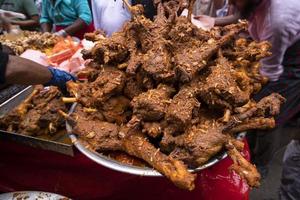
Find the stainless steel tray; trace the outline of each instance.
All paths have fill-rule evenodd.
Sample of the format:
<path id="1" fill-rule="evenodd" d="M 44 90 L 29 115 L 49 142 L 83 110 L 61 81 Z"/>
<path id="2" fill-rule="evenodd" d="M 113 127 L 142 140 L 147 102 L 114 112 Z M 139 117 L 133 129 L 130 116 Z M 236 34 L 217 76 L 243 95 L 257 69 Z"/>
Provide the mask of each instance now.
<path id="1" fill-rule="evenodd" d="M 33 87 L 31 86 L 29 86 L 16 94 L 4 102 L 0 105 L 0 117 L 4 116 L 7 113 L 13 109 L 17 106 L 28 96 L 32 93 L 33 89 Z"/>
<path id="2" fill-rule="evenodd" d="M 101 165 L 110 169 L 121 172 L 135 175 L 148 176 L 162 176 L 160 173 L 155 170 L 151 168 L 146 167 L 142 168 L 142 167 L 135 166 L 124 164 L 115 160 L 95 151 L 86 148 L 86 146 L 83 141 L 82 141 L 74 134 L 72 134 L 72 128 L 70 124 L 66 123 L 66 127 L 73 144 L 75 145 L 78 150 L 92 160 Z M 221 152 L 220 154 L 210 159 L 206 164 L 199 167 L 195 169 L 190 169 L 189 171 L 193 173 L 195 173 L 210 167 L 214 165 L 228 156 L 226 152 Z M 77 103 L 74 103 L 71 108 L 69 112 L 70 115 L 75 110 Z M 239 137 L 243 137 L 244 133 L 239 135 Z"/>
<path id="3" fill-rule="evenodd" d="M 15 192 L 0 194 L 0 200 L 72 200 L 70 199 L 65 197 L 57 194 L 44 192 L 32 191 L 22 191 L 18 192 Z"/>
<path id="4" fill-rule="evenodd" d="M 27 145 L 33 147 L 56 152 L 72 156 L 74 155 L 73 146 L 71 143 L 69 144 L 63 142 L 68 136 L 67 134 L 63 135 L 58 135 L 50 139 L 46 139 L 42 138 L 28 136 L 16 133 L 13 133 L 2 130 L 0 130 L 0 140 L 4 140 L 9 141 L 16 142 Z M 31 94 L 33 90 L 33 86 L 29 86 L 12 97 L 0 105 L 0 117 L 4 116 L 7 113 L 13 109 L 21 103 L 24 99 Z"/>

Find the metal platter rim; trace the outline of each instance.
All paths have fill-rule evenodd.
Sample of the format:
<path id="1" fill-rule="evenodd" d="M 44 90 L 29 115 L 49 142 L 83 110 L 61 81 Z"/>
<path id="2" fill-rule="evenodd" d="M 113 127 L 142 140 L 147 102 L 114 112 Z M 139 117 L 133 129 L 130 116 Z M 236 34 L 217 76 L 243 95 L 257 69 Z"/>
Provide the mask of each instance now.
<path id="1" fill-rule="evenodd" d="M 69 134 L 69 136 L 73 143 L 76 148 L 82 153 L 90 159 L 99 164 L 110 169 L 120 172 L 135 175 L 154 177 L 158 177 L 163 175 L 161 174 L 155 170 L 147 167 L 142 168 L 142 167 L 135 166 L 124 164 L 115 160 L 95 151 L 93 151 L 85 147 L 77 136 L 72 133 L 72 128 L 68 122 L 66 122 L 66 127 Z M 201 171 L 210 167 L 216 164 L 227 157 L 228 156 L 226 152 L 224 151 L 223 153 L 207 162 L 207 163 L 195 169 L 189 169 L 190 173 L 195 173 Z M 69 112 L 69 114 L 73 113 L 78 103 L 74 103 L 71 108 Z M 243 134 L 245 133 L 243 133 L 239 135 L 240 138 Z"/>
<path id="2" fill-rule="evenodd" d="M 42 199 L 53 200 L 68 199 L 72 200 L 71 199 L 66 197 L 62 195 L 57 194 L 49 192 L 37 191 L 14 191 L 16 192 L 11 192 L 0 194 L 0 198 L 10 199 L 17 199 L 23 197 L 27 197 L 25 198 L 29 200 L 34 199 Z M 15 198 L 15 195 L 18 195 L 17 198 Z"/>

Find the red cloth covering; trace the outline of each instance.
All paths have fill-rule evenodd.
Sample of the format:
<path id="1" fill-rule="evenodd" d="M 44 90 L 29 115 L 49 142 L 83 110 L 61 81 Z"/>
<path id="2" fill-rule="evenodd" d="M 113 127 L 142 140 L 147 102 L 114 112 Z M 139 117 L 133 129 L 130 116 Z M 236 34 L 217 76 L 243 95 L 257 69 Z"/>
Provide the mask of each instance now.
<path id="1" fill-rule="evenodd" d="M 71 157 L 48 151 L 41 150 L 17 144 L 0 141 L 0 191 L 5 192 L 31 190 L 51 192 L 67 196 L 76 200 L 101 200 L 106 199 L 113 200 L 122 199 L 129 200 L 141 199 L 145 200 L 160 199 L 217 200 L 248 200 L 249 188 L 240 178 L 237 174 L 229 171 L 228 168 L 232 163 L 231 159 L 227 158 L 210 168 L 198 173 L 195 190 L 191 192 L 182 190 L 177 188 L 164 177 L 145 177 L 130 175 L 114 171 L 101 166 L 90 160 L 76 150 L 75 157 Z M 244 154 L 247 159 L 249 159 L 248 146 L 246 143 Z"/>
<path id="2" fill-rule="evenodd" d="M 95 29 L 92 21 L 91 24 L 82 29 L 75 34 L 73 36 L 78 38 L 82 40 L 83 38 L 84 40 L 84 35 L 85 33 L 94 32 Z M 55 29 L 56 33 L 57 32 L 61 30 L 66 28 L 68 26 L 56 26 Z"/>

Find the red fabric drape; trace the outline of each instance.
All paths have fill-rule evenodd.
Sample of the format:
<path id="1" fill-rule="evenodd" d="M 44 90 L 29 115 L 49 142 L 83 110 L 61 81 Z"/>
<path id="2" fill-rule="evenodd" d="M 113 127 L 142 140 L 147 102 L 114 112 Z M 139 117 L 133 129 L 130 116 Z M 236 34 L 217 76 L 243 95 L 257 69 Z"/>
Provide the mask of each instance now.
<path id="1" fill-rule="evenodd" d="M 124 199 L 128 199 L 132 200 L 139 199 L 147 200 L 154 199 L 160 199 L 219 200 L 248 200 L 249 188 L 239 176 L 228 170 L 232 162 L 229 158 L 222 161 L 210 168 L 198 173 L 198 177 L 196 181 L 196 189 L 191 192 L 182 190 L 177 188 L 164 177 L 143 177 L 131 175 L 114 171 L 101 166 L 90 160 L 78 151 L 76 151 L 75 156 L 71 157 L 48 151 L 33 148 L 9 142 L 0 141 L 0 191 L 5 192 L 31 190 L 51 192 L 56 193 L 70 197 L 76 200 L 92 200 L 107 199 L 111 200 Z M 248 146 L 246 143 L 244 154 L 247 159 L 249 159 Z"/>

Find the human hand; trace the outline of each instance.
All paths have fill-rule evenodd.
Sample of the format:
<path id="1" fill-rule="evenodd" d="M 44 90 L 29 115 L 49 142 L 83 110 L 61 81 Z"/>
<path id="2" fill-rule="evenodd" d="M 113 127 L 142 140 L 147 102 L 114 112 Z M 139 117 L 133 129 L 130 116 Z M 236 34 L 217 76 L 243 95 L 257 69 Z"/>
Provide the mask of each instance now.
<path id="1" fill-rule="evenodd" d="M 3 30 L 7 32 L 10 32 L 12 28 L 9 18 L 5 17 L 3 13 L 2 15 L 0 12 L 0 25 Z"/>
<path id="2" fill-rule="evenodd" d="M 55 86 L 59 87 L 62 92 L 65 93 L 67 92 L 66 87 L 66 83 L 69 81 L 75 81 L 76 79 L 76 77 L 71 74 L 61 70 L 54 68 L 50 66 L 48 68 L 52 75 L 52 77 L 50 81 L 47 83 L 43 85 L 46 86 Z"/>
<path id="3" fill-rule="evenodd" d="M 66 38 L 68 36 L 67 32 L 63 29 L 53 34 L 64 38 Z"/>
<path id="4" fill-rule="evenodd" d="M 205 28 L 210 29 L 214 27 L 215 23 L 215 18 L 209 16 L 203 15 L 198 15 L 200 16 L 195 16 L 194 19 L 200 21 Z"/>

